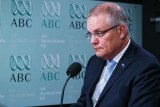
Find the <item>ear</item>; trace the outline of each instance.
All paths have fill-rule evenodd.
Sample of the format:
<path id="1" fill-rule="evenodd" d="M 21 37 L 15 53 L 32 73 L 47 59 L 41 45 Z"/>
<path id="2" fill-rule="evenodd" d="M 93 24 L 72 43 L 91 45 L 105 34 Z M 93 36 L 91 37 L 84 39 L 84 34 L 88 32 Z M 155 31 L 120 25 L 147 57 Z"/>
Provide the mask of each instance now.
<path id="1" fill-rule="evenodd" d="M 126 33 L 127 29 L 125 25 L 120 25 L 118 29 L 119 36 L 122 40 L 126 35 Z"/>

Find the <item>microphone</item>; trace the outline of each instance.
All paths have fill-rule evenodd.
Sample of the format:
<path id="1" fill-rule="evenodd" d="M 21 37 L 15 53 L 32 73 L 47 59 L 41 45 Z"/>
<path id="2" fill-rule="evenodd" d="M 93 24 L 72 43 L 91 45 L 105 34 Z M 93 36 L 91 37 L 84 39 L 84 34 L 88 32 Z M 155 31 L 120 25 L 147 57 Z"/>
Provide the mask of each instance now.
<path id="1" fill-rule="evenodd" d="M 67 70 L 67 72 L 66 72 L 68 76 L 73 77 L 75 76 L 81 71 L 82 67 L 80 63 L 76 62 L 75 62 L 71 64 Z"/>
<path id="2" fill-rule="evenodd" d="M 64 92 L 66 85 L 70 78 L 75 76 L 81 71 L 82 67 L 80 63 L 76 62 L 72 63 L 68 68 L 66 74 L 67 72 L 68 77 L 63 87 L 62 92 L 61 98 L 60 107 L 62 107 L 63 103 Z"/>

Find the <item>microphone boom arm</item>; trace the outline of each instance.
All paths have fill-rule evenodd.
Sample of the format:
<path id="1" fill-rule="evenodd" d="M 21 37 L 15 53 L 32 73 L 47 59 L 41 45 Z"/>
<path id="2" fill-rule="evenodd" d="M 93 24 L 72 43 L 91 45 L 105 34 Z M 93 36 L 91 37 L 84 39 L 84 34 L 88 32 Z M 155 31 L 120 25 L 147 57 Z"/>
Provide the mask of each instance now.
<path id="1" fill-rule="evenodd" d="M 72 76 L 69 76 L 66 81 L 64 85 L 62 90 L 62 94 L 61 98 L 60 107 L 62 107 L 64 94 L 65 88 L 68 82 L 71 77 Z"/>
<path id="2" fill-rule="evenodd" d="M 76 62 L 75 62 L 71 64 L 67 70 L 67 73 L 68 77 L 63 87 L 61 97 L 60 107 L 62 107 L 63 103 L 63 100 L 65 88 L 67 84 L 67 82 L 68 82 L 70 78 L 75 76 L 81 71 L 82 67 L 80 63 Z"/>

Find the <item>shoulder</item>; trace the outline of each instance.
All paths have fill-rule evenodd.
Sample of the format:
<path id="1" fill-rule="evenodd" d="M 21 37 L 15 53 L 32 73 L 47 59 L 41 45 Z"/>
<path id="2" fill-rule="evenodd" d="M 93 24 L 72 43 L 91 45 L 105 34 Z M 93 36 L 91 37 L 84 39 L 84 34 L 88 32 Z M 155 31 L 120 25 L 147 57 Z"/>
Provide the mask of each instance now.
<path id="1" fill-rule="evenodd" d="M 138 47 L 137 50 L 138 50 L 136 54 L 134 55 L 137 56 L 137 60 L 140 59 L 139 61 L 147 64 L 147 63 L 151 63 L 154 64 L 152 63 L 157 64 L 160 66 L 160 64 L 157 58 L 150 52 L 142 47 Z"/>
<path id="2" fill-rule="evenodd" d="M 157 58 L 150 52 L 141 46 L 140 46 L 137 44 L 132 40 L 129 48 L 129 52 L 127 53 L 132 54 L 130 56 L 134 55 L 133 56 L 134 60 L 138 63 L 138 62 L 142 64 L 144 63 L 148 64 L 151 63 L 155 63 L 160 65 L 160 64 Z"/>

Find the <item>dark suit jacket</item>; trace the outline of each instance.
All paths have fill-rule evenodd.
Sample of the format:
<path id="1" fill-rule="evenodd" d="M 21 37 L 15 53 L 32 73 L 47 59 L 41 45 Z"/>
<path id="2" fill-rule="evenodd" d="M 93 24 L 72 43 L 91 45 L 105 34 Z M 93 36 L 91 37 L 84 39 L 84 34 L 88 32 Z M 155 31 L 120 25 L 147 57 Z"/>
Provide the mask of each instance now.
<path id="1" fill-rule="evenodd" d="M 160 68 L 159 61 L 152 55 L 140 47 L 138 46 L 131 40 L 129 47 L 118 63 L 114 71 L 104 89 L 101 94 L 97 103 L 96 107 L 160 107 Z M 80 97 L 75 105 L 70 106 L 73 107 L 93 107 L 92 98 L 93 93 L 96 85 L 99 80 L 101 74 L 104 66 L 106 62 L 104 59 L 99 58 L 95 56 L 92 56 L 89 61 L 86 70 L 86 72 L 82 89 Z"/>

